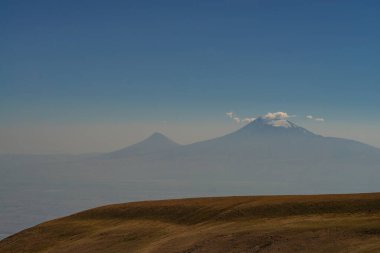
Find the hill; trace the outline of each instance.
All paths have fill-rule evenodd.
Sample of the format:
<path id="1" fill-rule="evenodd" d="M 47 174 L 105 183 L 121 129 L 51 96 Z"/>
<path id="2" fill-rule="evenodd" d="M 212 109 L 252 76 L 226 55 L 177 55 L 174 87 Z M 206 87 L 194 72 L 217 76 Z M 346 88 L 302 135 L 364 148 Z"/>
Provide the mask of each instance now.
<path id="1" fill-rule="evenodd" d="M 0 253 L 21 252 L 33 253 L 100 252 L 195 252 L 341 252 L 380 252 L 380 192 L 371 194 L 281 196 L 225 197 L 138 202 L 105 206 L 78 213 L 67 217 L 47 222 L 26 230 L 0 241 Z"/>

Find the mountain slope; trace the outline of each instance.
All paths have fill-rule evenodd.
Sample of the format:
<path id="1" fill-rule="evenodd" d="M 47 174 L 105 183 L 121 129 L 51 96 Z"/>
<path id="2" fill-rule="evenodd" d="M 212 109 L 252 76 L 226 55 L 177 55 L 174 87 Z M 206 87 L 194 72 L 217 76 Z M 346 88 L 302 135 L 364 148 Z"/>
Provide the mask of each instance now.
<path id="1" fill-rule="evenodd" d="M 294 196 L 225 197 L 139 202 L 105 206 L 86 211 L 67 217 L 47 222 L 26 230 L 0 241 L 0 253 L 16 252 L 21 253 L 54 253 L 85 252 L 98 253 L 139 252 L 143 253 L 166 252 L 190 252 L 194 253 L 207 252 L 311 252 L 315 253 L 322 252 L 380 252 L 380 194 Z"/>
<path id="2" fill-rule="evenodd" d="M 259 118 L 236 132 L 214 139 L 183 146 L 181 146 L 142 156 L 138 160 L 125 158 L 128 165 L 125 170 L 131 175 L 139 175 L 146 179 L 178 180 L 185 179 L 197 182 L 206 180 L 210 181 L 253 181 L 252 191 L 272 194 L 279 193 L 293 193 L 300 192 L 304 193 L 323 192 L 361 192 L 379 190 L 377 182 L 380 178 L 380 150 L 371 146 L 354 141 L 317 135 L 287 120 L 276 121 Z"/>
<path id="3" fill-rule="evenodd" d="M 181 146 L 162 134 L 156 132 L 146 139 L 138 143 L 125 148 L 108 153 L 103 155 L 103 157 L 110 158 L 126 158 L 130 156 L 136 156 L 147 155 L 164 151 L 172 149 L 176 147 Z"/>

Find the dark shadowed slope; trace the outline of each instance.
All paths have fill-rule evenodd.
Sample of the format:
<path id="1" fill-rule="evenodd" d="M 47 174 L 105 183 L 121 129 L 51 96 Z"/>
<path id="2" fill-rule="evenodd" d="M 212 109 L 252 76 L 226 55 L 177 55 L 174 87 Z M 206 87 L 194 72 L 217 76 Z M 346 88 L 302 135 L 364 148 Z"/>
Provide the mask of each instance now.
<path id="1" fill-rule="evenodd" d="M 154 252 L 191 252 L 195 253 L 206 252 L 361 252 L 380 252 L 380 194 L 336 195 L 292 196 L 227 197 L 139 202 L 106 206 L 93 209 L 64 218 L 47 222 L 0 241 L 0 253 L 18 252 L 39 253 L 60 253 L 79 252 L 83 253 Z"/>

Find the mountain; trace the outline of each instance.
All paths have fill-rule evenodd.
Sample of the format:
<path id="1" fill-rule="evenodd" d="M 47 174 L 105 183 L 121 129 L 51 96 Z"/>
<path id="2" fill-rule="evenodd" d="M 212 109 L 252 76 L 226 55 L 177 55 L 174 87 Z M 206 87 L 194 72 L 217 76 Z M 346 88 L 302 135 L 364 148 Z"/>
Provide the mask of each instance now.
<path id="1" fill-rule="evenodd" d="M 295 134 L 312 135 L 316 135 L 311 132 L 285 119 L 268 119 L 263 117 L 259 117 L 252 122 L 241 129 L 237 133 L 260 134 Z"/>
<path id="2" fill-rule="evenodd" d="M 346 139 L 327 137 L 315 134 L 285 119 L 273 119 L 259 118 L 235 132 L 221 137 L 188 145 L 174 147 L 170 149 L 161 150 L 155 153 L 145 152 L 138 161 L 125 157 L 126 161 L 129 161 L 127 169 L 129 175 L 137 175 L 141 178 L 148 179 L 177 180 L 184 179 L 196 182 L 203 181 L 222 182 L 229 181 L 240 182 L 249 181 L 254 184 L 249 188 L 261 193 L 292 193 L 301 192 L 305 193 L 326 192 L 343 192 L 372 191 L 380 188 L 376 185 L 380 177 L 380 150 L 371 146 L 358 142 Z"/>
<path id="3" fill-rule="evenodd" d="M 164 135 L 160 133 L 156 132 L 146 139 L 138 143 L 125 148 L 108 153 L 103 155 L 103 157 L 110 158 L 125 158 L 133 156 L 139 156 L 152 154 L 169 150 L 173 149 L 181 145 L 176 143 Z"/>
<path id="4" fill-rule="evenodd" d="M 265 166 L 276 163 L 281 160 L 290 161 L 298 160 L 308 162 L 327 161 L 330 159 L 346 158 L 344 159 L 375 157 L 380 154 L 380 150 L 371 146 L 355 141 L 339 138 L 325 137 L 313 133 L 287 120 L 270 120 L 263 118 L 259 118 L 235 132 L 221 137 L 185 146 L 182 149 L 185 153 L 189 151 L 201 153 L 206 155 L 210 152 L 222 155 L 228 155 L 230 159 L 234 160 L 244 158 L 248 161 L 262 161 L 267 158 L 271 159 Z"/>

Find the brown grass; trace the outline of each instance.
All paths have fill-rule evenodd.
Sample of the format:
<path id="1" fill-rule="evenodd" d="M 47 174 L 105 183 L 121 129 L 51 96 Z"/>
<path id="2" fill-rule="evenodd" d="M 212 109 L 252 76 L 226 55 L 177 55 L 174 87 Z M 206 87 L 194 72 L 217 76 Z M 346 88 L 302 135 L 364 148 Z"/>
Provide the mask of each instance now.
<path id="1" fill-rule="evenodd" d="M 380 252 L 380 192 L 371 194 L 290 196 L 223 197 L 139 202 L 104 206 L 38 225 L 0 241 L 0 253 L 17 253 L 52 252 L 56 253 L 139 252 L 143 253 L 154 252 L 184 252 L 335 252 Z"/>

